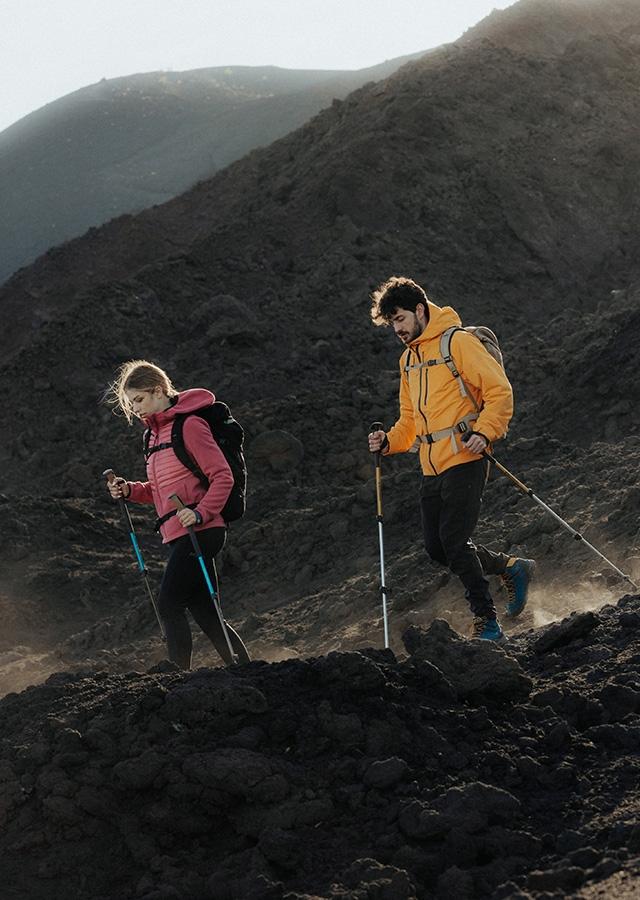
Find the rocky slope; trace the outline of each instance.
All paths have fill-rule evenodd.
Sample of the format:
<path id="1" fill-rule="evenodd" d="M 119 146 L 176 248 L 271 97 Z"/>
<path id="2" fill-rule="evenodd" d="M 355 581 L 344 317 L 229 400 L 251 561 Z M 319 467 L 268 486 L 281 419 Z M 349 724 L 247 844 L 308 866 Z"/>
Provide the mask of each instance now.
<path id="1" fill-rule="evenodd" d="M 388 651 L 350 652 L 271 665 L 257 662 L 237 671 L 203 669 L 184 675 L 167 665 L 119 676 L 91 672 L 52 676 L 45 685 L 0 700 L 2 734 L 0 763 L 3 873 L 10 897 L 216 900 L 285 898 L 485 898 L 517 900 L 632 895 L 640 845 L 637 794 L 640 771 L 637 755 L 640 703 L 640 598 L 628 596 L 596 613 L 583 613 L 511 641 L 507 652 L 492 645 L 461 640 L 443 621 L 404 634 L 408 652 L 400 662 Z"/>

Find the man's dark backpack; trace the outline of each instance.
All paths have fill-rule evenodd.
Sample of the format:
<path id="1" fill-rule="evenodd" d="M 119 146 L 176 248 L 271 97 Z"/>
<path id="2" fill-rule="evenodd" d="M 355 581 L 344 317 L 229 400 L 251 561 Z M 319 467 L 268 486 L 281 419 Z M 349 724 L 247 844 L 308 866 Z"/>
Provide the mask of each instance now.
<path id="1" fill-rule="evenodd" d="M 180 462 L 196 476 L 207 489 L 209 485 L 209 480 L 186 450 L 183 436 L 184 422 L 187 417 L 195 415 L 201 418 L 207 423 L 216 442 L 224 455 L 233 475 L 234 483 L 227 501 L 220 513 L 227 524 L 244 516 L 246 505 L 247 472 L 243 449 L 244 431 L 242 427 L 233 417 L 227 405 L 219 400 L 210 405 L 190 413 L 176 414 L 172 425 L 171 442 L 157 445 L 149 449 L 150 429 L 145 430 L 143 437 L 143 450 L 147 461 L 153 452 L 171 448 Z"/>

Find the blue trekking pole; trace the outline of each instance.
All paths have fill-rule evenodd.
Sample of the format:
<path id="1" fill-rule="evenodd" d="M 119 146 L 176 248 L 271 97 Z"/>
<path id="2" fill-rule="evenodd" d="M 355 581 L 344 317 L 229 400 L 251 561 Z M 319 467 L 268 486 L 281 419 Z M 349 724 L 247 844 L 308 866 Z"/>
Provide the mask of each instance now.
<path id="1" fill-rule="evenodd" d="M 140 574 L 143 576 L 148 594 L 158 623 L 163 641 L 166 641 L 166 636 L 154 595 L 149 582 L 148 573 L 139 547 L 137 538 L 127 503 L 124 497 L 120 497 L 118 501 L 121 509 L 137 561 Z M 113 469 L 106 469 L 103 473 L 109 484 L 113 483 L 116 477 Z"/>
<path id="2" fill-rule="evenodd" d="M 225 620 L 221 610 L 218 594 L 213 585 L 203 557 L 202 551 L 193 526 L 187 526 L 187 530 L 197 559 L 203 574 L 204 579 L 212 602 L 216 611 L 227 646 L 233 664 L 237 664 L 238 660 L 237 654 L 233 650 L 229 636 Z M 176 493 L 169 496 L 169 500 L 173 502 L 177 510 L 181 510 L 187 508 Z M 215 562 L 213 564 L 215 568 Z"/>

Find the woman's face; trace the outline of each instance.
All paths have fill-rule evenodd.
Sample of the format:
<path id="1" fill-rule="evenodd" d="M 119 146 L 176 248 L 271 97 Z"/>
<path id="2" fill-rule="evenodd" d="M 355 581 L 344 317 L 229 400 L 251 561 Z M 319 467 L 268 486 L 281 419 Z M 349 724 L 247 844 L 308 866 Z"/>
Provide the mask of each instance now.
<path id="1" fill-rule="evenodd" d="M 125 394 L 129 402 L 134 415 L 144 421 L 149 416 L 164 410 L 169 407 L 169 399 L 160 386 L 157 386 L 151 389 L 125 389 Z"/>

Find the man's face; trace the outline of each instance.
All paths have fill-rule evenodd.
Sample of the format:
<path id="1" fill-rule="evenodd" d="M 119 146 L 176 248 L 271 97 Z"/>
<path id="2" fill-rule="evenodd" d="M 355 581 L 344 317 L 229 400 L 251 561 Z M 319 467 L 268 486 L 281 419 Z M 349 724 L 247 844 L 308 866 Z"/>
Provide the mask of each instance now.
<path id="1" fill-rule="evenodd" d="M 398 338 L 405 344 L 409 344 L 421 334 L 424 329 L 426 323 L 422 323 L 419 318 L 418 313 L 422 311 L 423 307 L 420 303 L 415 312 L 401 308 L 397 308 L 393 314 L 390 321 Z"/>

